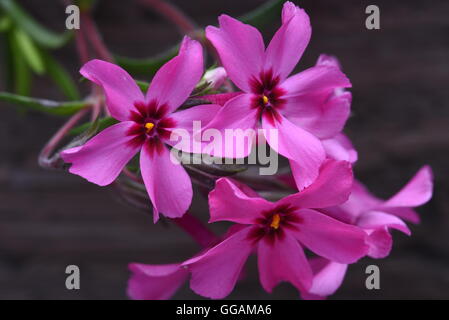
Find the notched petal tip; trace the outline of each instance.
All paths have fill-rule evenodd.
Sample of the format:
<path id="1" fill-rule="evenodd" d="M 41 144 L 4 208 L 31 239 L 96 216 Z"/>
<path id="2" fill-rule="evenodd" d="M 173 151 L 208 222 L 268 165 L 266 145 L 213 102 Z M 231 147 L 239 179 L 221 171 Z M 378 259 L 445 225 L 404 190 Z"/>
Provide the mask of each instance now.
<path id="1" fill-rule="evenodd" d="M 316 65 L 324 65 L 329 66 L 336 67 L 341 70 L 341 65 L 339 61 L 335 56 L 326 54 L 320 54 L 320 55 L 317 60 Z"/>
<path id="2" fill-rule="evenodd" d="M 301 8 L 293 3 L 289 1 L 288 1 L 286 2 L 285 2 L 283 7 L 281 16 L 282 18 L 282 24 L 285 24 L 289 22 L 292 18 L 296 16 L 303 15 L 303 18 L 305 18 L 310 21 L 309 17 L 304 9 Z"/>
<path id="3" fill-rule="evenodd" d="M 188 36 L 184 36 L 180 46 L 179 53 L 179 55 L 183 54 L 190 50 L 201 49 L 202 49 L 201 45 L 198 41 L 193 39 Z"/>
<path id="4" fill-rule="evenodd" d="M 244 24 L 243 23 L 226 14 L 220 14 L 218 18 L 220 28 L 224 28 L 226 27 L 228 23 L 237 22 Z"/>

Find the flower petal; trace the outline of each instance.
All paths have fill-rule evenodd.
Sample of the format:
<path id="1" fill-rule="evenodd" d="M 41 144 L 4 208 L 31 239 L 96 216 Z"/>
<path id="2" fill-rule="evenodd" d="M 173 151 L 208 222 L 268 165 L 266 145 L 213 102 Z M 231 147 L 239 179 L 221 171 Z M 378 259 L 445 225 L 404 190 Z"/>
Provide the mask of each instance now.
<path id="1" fill-rule="evenodd" d="M 388 207 L 382 207 L 381 210 L 388 213 L 396 216 L 400 218 L 413 223 L 416 224 L 420 223 L 420 217 L 417 212 L 410 208 L 406 207 L 396 207 L 392 208 Z"/>
<path id="2" fill-rule="evenodd" d="M 235 185 L 247 196 L 253 198 L 261 198 L 259 194 L 247 185 L 244 183 L 237 180 L 232 179 L 230 178 L 226 178 L 229 180 Z"/>
<path id="3" fill-rule="evenodd" d="M 400 219 L 396 216 L 379 211 L 369 211 L 363 214 L 357 219 L 356 225 L 364 229 L 374 229 L 385 228 L 385 227 L 389 228 L 393 228 L 399 230 L 408 235 L 411 235 L 411 232 L 405 223 Z"/>
<path id="4" fill-rule="evenodd" d="M 189 176 L 181 165 L 175 158 L 170 155 L 170 151 L 164 146 L 159 147 L 156 153 L 153 149 L 155 147 L 146 142 L 143 147 L 140 156 L 140 165 L 142 177 L 149 196 L 153 205 L 156 218 L 159 212 L 168 217 L 173 218 L 181 217 L 188 209 L 191 203 L 193 191 L 191 181 Z"/>
<path id="5" fill-rule="evenodd" d="M 178 264 L 160 265 L 149 265 L 132 263 L 128 266 L 132 274 L 128 282 L 127 294 L 130 298 L 136 300 L 163 300 L 170 299 L 178 289 L 187 279 L 189 275 L 189 271 Z"/>
<path id="6" fill-rule="evenodd" d="M 337 160 L 343 160 L 348 161 L 352 164 L 356 162 L 358 158 L 358 154 L 348 137 L 342 133 L 340 133 L 334 137 L 326 140 L 322 140 L 322 143 L 328 157 Z"/>
<path id="7" fill-rule="evenodd" d="M 169 112 L 174 111 L 187 99 L 194 88 L 201 78 L 203 71 L 203 58 L 202 47 L 198 42 L 187 37 L 184 37 L 178 56 L 174 57 L 159 69 L 150 84 L 146 97 L 147 101 L 156 100 L 159 105 L 167 104 Z"/>
<path id="8" fill-rule="evenodd" d="M 383 202 L 379 199 L 373 196 L 363 184 L 356 180 L 353 183 L 352 190 L 348 200 L 344 203 L 338 206 L 326 208 L 322 210 L 328 215 L 332 216 L 332 217 L 350 224 L 355 224 L 359 216 L 365 212 L 372 210 L 378 207 L 378 205 Z"/>
<path id="9" fill-rule="evenodd" d="M 314 210 L 308 209 L 302 209 L 298 211 L 298 215 L 301 221 L 297 225 L 299 230 L 294 232 L 297 239 L 304 245 L 318 255 L 333 261 L 345 264 L 353 263 L 365 255 L 368 249 L 367 245 L 365 244 L 366 234 L 363 230 L 355 226 L 343 223 Z"/>
<path id="10" fill-rule="evenodd" d="M 347 88 L 352 86 L 349 80 L 342 71 L 335 67 L 324 65 L 312 67 L 290 77 L 283 82 L 281 86 L 286 92 L 285 96 L 282 97 L 287 100 L 287 107 L 295 108 L 295 104 L 302 99 L 302 96 L 306 94 L 325 92 L 330 93 L 337 88 Z"/>
<path id="11" fill-rule="evenodd" d="M 296 6 L 290 2 L 285 2 L 283 10 L 283 24 L 273 37 L 267 48 L 266 54 L 265 67 L 267 69 L 272 69 L 274 74 L 279 76 L 282 82 L 292 71 L 298 62 L 309 42 L 311 35 L 310 19 L 304 10 Z"/>
<path id="12" fill-rule="evenodd" d="M 317 177 L 319 173 L 319 169 L 325 158 L 325 154 L 324 149 L 320 141 L 316 137 L 292 123 L 281 115 L 278 122 L 276 119 L 273 123 L 264 117 L 262 119 L 262 125 L 264 129 L 264 134 L 269 145 L 280 154 L 291 160 L 292 169 L 295 180 L 299 191 L 305 187 L 309 186 Z M 268 132 L 273 129 L 278 131 L 278 141 L 272 138 Z M 292 165 L 293 161 L 295 166 Z"/>
<path id="13" fill-rule="evenodd" d="M 387 257 L 391 251 L 393 242 L 392 237 L 387 228 L 386 227 L 372 230 L 367 238 L 367 244 L 369 245 L 369 249 L 367 255 L 372 258 L 379 259 Z"/>
<path id="14" fill-rule="evenodd" d="M 351 92 L 345 92 L 340 95 L 332 95 L 321 102 L 317 101 L 317 104 L 310 104 L 306 106 L 312 111 L 308 111 L 308 113 L 315 110 L 314 114 L 310 116 L 303 116 L 303 112 L 299 108 L 295 111 L 284 115 L 292 122 L 321 139 L 329 139 L 341 132 L 350 114 L 351 98 Z M 308 99 L 301 99 L 305 102 Z"/>
<path id="15" fill-rule="evenodd" d="M 302 191 L 286 197 L 277 203 L 282 203 L 291 204 L 299 208 L 324 208 L 341 204 L 347 200 L 351 192 L 353 180 L 352 168 L 348 162 L 344 161 L 327 160 L 323 165 L 317 178 L 314 183 Z"/>
<path id="16" fill-rule="evenodd" d="M 329 55 L 325 54 L 321 54 L 318 58 L 316 64 L 318 66 L 328 66 L 335 67 L 341 70 L 342 68 L 338 59 L 334 56 Z"/>
<path id="17" fill-rule="evenodd" d="M 189 132 L 193 133 L 193 121 L 201 121 L 201 127 L 207 126 L 209 123 L 216 115 L 221 108 L 221 105 L 209 104 L 205 105 L 199 105 L 183 110 L 172 113 L 170 116 L 171 119 L 175 120 L 177 128 L 183 129 Z"/>
<path id="18" fill-rule="evenodd" d="M 313 283 L 308 293 L 314 295 L 325 297 L 334 294 L 341 285 L 344 279 L 348 265 L 335 262 L 320 257 L 316 257 L 309 260 L 314 274 Z"/>
<path id="19" fill-rule="evenodd" d="M 425 203 L 430 200 L 432 196 L 433 182 L 432 171 L 429 166 L 423 166 L 418 172 L 399 192 L 384 203 L 381 207 L 414 207 L 419 206 Z"/>
<path id="20" fill-rule="evenodd" d="M 135 111 L 134 103 L 137 101 L 144 101 L 144 96 L 136 83 L 126 71 L 114 64 L 104 61 L 95 59 L 88 62 L 81 68 L 80 73 L 86 78 L 95 83 L 103 88 L 106 99 L 106 104 L 111 115 L 113 117 L 118 120 L 123 121 L 130 120 L 130 115 L 131 111 Z"/>
<path id="21" fill-rule="evenodd" d="M 267 292 L 271 293 L 273 288 L 281 281 L 287 281 L 294 285 L 300 291 L 308 290 L 312 284 L 312 271 L 302 248 L 296 239 L 286 232 L 282 239 L 277 239 L 273 242 L 262 239 L 258 244 L 258 264 L 260 281 L 263 287 Z"/>
<path id="22" fill-rule="evenodd" d="M 169 138 L 164 141 L 166 143 L 177 149 L 187 153 L 193 153 L 200 154 L 208 144 L 201 141 L 196 137 L 201 133 L 202 128 L 208 125 L 212 119 L 216 116 L 221 107 L 218 105 L 208 104 L 206 105 L 200 105 L 196 106 L 170 114 L 170 118 L 175 121 L 176 125 L 174 129 L 170 129 L 171 133 Z"/>
<path id="23" fill-rule="evenodd" d="M 206 38 L 213 44 L 219 55 L 221 61 L 227 72 L 230 79 L 242 90 L 246 92 L 250 92 L 250 86 L 249 81 L 252 77 L 257 76 L 262 71 L 264 59 L 264 44 L 263 39 L 259 31 L 255 28 L 249 25 L 243 23 L 226 15 L 221 15 L 219 18 L 220 29 L 209 25 L 206 29 Z"/>
<path id="24" fill-rule="evenodd" d="M 230 221 L 242 224 L 253 224 L 257 218 L 262 217 L 262 212 L 269 210 L 273 208 L 273 203 L 270 202 L 262 198 L 249 196 L 234 184 L 234 182 L 226 178 L 220 178 L 216 183 L 215 188 L 209 194 L 210 222 L 223 221 Z"/>
<path id="25" fill-rule="evenodd" d="M 205 100 L 217 105 L 223 106 L 231 99 L 237 96 L 242 94 L 241 90 L 240 92 L 232 92 L 213 94 L 201 96 L 196 97 L 196 99 L 201 100 Z"/>
<path id="26" fill-rule="evenodd" d="M 256 134 L 255 129 L 257 122 L 257 117 L 258 113 L 257 109 L 251 107 L 251 94 L 241 94 L 227 102 L 219 111 L 213 120 L 207 126 L 203 128 L 202 134 L 203 142 L 210 141 L 208 135 L 216 132 L 217 136 L 212 135 L 213 140 L 208 143 L 214 148 L 207 153 L 216 157 L 237 158 L 242 158 L 247 156 L 251 153 L 252 144 Z"/>
<path id="27" fill-rule="evenodd" d="M 315 121 L 319 121 L 319 117 L 323 115 L 323 109 L 322 107 L 326 104 L 329 97 L 333 94 L 333 90 L 326 90 L 322 92 L 318 92 L 306 93 L 302 94 L 297 97 L 295 96 L 285 99 L 285 106 L 280 109 L 280 113 L 294 123 L 298 125 L 302 123 L 312 123 Z"/>
<path id="28" fill-rule="evenodd" d="M 218 299 L 226 297 L 233 289 L 241 273 L 243 267 L 247 259 L 253 248 L 253 243 L 247 239 L 250 228 L 248 227 L 234 233 L 214 247 L 199 255 L 183 263 L 183 265 L 188 266 L 192 276 L 190 283 L 191 289 L 198 294 L 209 298 Z"/>
<path id="29" fill-rule="evenodd" d="M 110 184 L 117 178 L 123 168 L 139 150 L 142 145 L 142 141 L 140 137 L 129 133 L 135 124 L 130 121 L 125 121 L 114 125 L 105 129 L 91 139 L 82 146 L 64 150 L 61 154 L 64 161 L 72 164 L 68 171 L 80 176 L 93 183 L 103 186 Z"/>

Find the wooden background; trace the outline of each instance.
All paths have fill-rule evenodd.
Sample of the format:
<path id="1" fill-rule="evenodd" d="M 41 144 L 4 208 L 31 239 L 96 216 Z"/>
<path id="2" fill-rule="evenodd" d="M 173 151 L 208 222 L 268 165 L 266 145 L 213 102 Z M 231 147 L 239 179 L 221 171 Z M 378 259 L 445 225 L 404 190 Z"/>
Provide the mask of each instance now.
<path id="1" fill-rule="evenodd" d="M 449 298 L 449 87 L 449 1 L 355 1 L 305 0 L 300 2 L 311 17 L 313 33 L 311 42 L 297 69 L 302 69 L 313 65 L 320 52 L 337 55 L 353 84 L 353 113 L 346 130 L 358 149 L 360 159 L 355 169 L 357 176 L 379 196 L 387 197 L 398 190 L 424 164 L 430 164 L 435 171 L 435 191 L 433 200 L 420 210 L 423 219 L 421 225 L 412 227 L 413 234 L 411 238 L 394 231 L 395 244 L 392 254 L 385 260 L 365 259 L 351 267 L 343 286 L 334 297 L 343 299 L 416 298 L 432 299 Z M 173 225 L 153 224 L 150 217 L 120 202 L 113 188 L 101 188 L 66 173 L 45 171 L 38 167 L 36 160 L 39 150 L 64 120 L 35 113 L 21 114 L 2 103 L 0 115 L 0 299 L 125 299 L 128 262 L 167 263 L 185 259 L 197 250 L 196 245 Z M 100 1 L 95 16 L 107 44 L 116 53 L 137 57 L 149 56 L 177 42 L 181 38 L 175 28 L 149 10 L 144 9 L 134 1 Z M 207 0 L 174 1 L 201 25 L 214 24 L 219 13 L 225 12 L 235 16 L 245 13 L 264 1 L 258 0 Z M 229 298 L 281 299 L 298 297 L 296 292 L 289 284 L 282 284 L 270 295 L 264 293 L 258 282 L 254 261 L 251 261 L 247 279 L 238 285 Z M 53 0 L 38 1 L 20 0 L 22 4 L 38 19 L 55 30 L 63 30 L 65 17 L 63 5 Z M 366 265 L 375 263 L 381 268 L 381 291 L 368 291 L 364 286 Z M 81 268 L 81 289 L 76 291 L 65 290 L 65 266 L 75 264 Z M 365 30 L 365 7 L 370 4 L 379 5 L 381 12 L 381 30 Z M 39 78 L 32 90 L 35 97 L 62 98 L 48 79 Z M 57 56 L 76 76 L 80 65 L 71 45 L 57 52 Z M 199 298 L 185 286 L 174 298 Z M 267 40 L 279 25 L 278 21 L 264 30 Z"/>

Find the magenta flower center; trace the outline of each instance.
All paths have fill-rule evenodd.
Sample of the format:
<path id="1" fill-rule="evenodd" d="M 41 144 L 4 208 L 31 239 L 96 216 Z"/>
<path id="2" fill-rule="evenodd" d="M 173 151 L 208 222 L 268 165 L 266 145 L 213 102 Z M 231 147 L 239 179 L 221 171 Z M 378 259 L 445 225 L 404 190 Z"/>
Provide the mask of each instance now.
<path id="1" fill-rule="evenodd" d="M 261 72 L 258 78 L 254 77 L 250 80 L 251 93 L 253 93 L 252 106 L 254 108 L 258 108 L 260 117 L 264 117 L 271 122 L 281 119 L 278 112 L 285 104 L 285 100 L 281 97 L 285 95 L 285 90 L 279 87 L 279 83 L 280 81 L 279 76 L 274 76 L 272 70 L 270 70 Z"/>
<path id="2" fill-rule="evenodd" d="M 298 224 L 302 223 L 301 222 L 301 218 L 296 214 L 297 208 L 289 205 L 281 205 L 272 210 L 262 213 L 263 217 L 256 219 L 254 226 L 252 230 L 249 235 L 249 238 L 254 241 L 258 241 L 264 238 L 265 239 L 271 242 L 278 238 L 282 238 L 286 230 L 298 229 Z"/>
<path id="3" fill-rule="evenodd" d="M 137 136 L 131 143 L 138 143 L 142 144 L 148 142 L 152 150 L 160 150 L 163 146 L 162 140 L 169 139 L 171 133 L 171 129 L 175 127 L 176 123 L 172 118 L 168 117 L 168 109 L 167 105 L 160 105 L 155 101 L 151 101 L 147 103 L 139 101 L 134 103 L 135 111 L 131 111 L 131 120 L 135 122 L 135 124 L 128 134 Z"/>
<path id="4" fill-rule="evenodd" d="M 138 133 L 147 138 L 157 138 L 168 139 L 171 133 L 171 129 L 175 127 L 175 121 L 167 116 L 168 112 L 168 107 L 165 105 L 158 105 L 157 102 L 153 101 L 146 103 L 138 101 L 134 103 L 136 111 L 132 111 L 131 120 L 135 122 L 136 124 L 133 129 L 137 131 L 136 134 Z"/>

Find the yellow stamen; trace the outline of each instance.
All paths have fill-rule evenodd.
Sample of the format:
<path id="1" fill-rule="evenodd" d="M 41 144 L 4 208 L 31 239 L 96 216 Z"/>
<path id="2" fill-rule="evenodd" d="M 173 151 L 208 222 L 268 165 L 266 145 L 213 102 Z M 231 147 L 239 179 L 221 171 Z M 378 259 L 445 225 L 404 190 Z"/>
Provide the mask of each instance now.
<path id="1" fill-rule="evenodd" d="M 262 100 L 265 105 L 268 104 L 269 100 L 267 96 L 263 95 Z"/>
<path id="2" fill-rule="evenodd" d="M 146 122 L 144 126 L 148 134 L 152 129 L 153 129 L 155 125 L 153 123 L 149 122 Z"/>
<path id="3" fill-rule="evenodd" d="M 279 214 L 275 214 L 272 219 L 272 221 L 270 225 L 270 227 L 275 228 L 273 229 L 278 229 L 280 225 L 280 221 L 281 219 Z"/>

